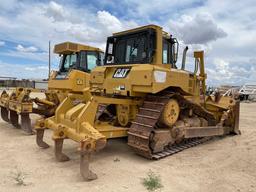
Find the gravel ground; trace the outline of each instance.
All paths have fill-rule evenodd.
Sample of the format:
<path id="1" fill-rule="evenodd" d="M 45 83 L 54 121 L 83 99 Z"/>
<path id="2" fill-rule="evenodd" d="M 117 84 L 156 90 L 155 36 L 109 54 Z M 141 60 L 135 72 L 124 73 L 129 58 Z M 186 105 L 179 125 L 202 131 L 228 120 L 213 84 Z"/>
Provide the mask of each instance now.
<path id="1" fill-rule="evenodd" d="M 256 191 L 256 103 L 241 103 L 241 109 L 240 128 L 243 134 L 239 136 L 229 136 L 223 139 L 217 139 L 202 145 L 191 148 L 177 154 L 158 161 L 150 161 L 136 155 L 133 152 L 126 144 L 126 139 L 110 140 L 106 148 L 92 157 L 91 169 L 98 174 L 98 179 L 90 182 L 83 182 L 79 173 L 79 154 L 77 150 L 78 145 L 70 140 L 66 140 L 64 146 L 64 151 L 71 159 L 69 162 L 60 163 L 55 161 L 53 150 L 53 142 L 51 139 L 51 130 L 46 130 L 45 140 L 52 146 L 47 149 L 39 149 L 35 143 L 35 136 L 26 136 L 22 131 L 13 127 L 9 124 L 0 120 L 0 192 L 33 191 L 61 192 L 82 191 L 99 192 L 147 191 L 142 184 L 142 178 L 146 177 L 150 170 L 159 175 L 163 185 L 161 191 L 166 192 L 184 191 L 206 192 L 224 191 L 237 192 L 252 192 Z M 15 178 L 17 179 L 19 175 L 25 177 L 23 181 L 25 185 L 17 185 Z M 35 115 L 31 118 L 36 119 Z"/>

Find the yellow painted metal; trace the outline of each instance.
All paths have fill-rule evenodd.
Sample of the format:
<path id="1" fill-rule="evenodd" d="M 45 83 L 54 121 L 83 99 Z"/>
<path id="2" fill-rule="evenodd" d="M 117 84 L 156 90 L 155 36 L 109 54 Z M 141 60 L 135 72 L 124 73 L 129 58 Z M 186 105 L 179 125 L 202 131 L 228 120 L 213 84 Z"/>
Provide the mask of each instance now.
<path id="1" fill-rule="evenodd" d="M 42 126 L 41 127 L 39 122 L 35 128 L 37 129 L 43 129 L 46 127 L 52 129 L 54 132 L 53 139 L 69 138 L 80 143 L 84 142 L 89 143 L 93 150 L 98 150 L 92 146 L 97 146 L 97 142 L 102 142 L 109 138 L 127 137 L 127 128 L 121 127 L 114 127 L 107 123 L 95 121 L 95 115 L 97 111 L 100 104 L 110 104 L 132 106 L 138 106 L 142 104 L 142 100 L 136 98 L 134 99 L 122 99 L 97 96 L 91 97 L 89 100 L 90 94 L 89 89 L 84 89 L 83 95 L 75 94 L 69 94 L 59 106 L 56 111 L 55 117 L 48 118 L 41 122 Z M 79 103 L 75 103 L 75 100 L 79 100 Z M 130 113 L 134 112 L 133 108 Z M 128 114 L 135 117 L 135 113 L 134 115 Z"/>
<path id="2" fill-rule="evenodd" d="M 138 112 L 139 108 L 148 94 L 155 94 L 167 90 L 181 95 L 186 99 L 198 105 L 203 107 L 209 112 L 213 113 L 217 120 L 221 122 L 227 114 L 231 125 L 235 120 L 235 116 L 230 115 L 235 104 L 234 99 L 221 97 L 218 101 L 214 98 L 205 96 L 205 81 L 207 77 L 204 68 L 204 52 L 200 51 L 194 52 L 195 66 L 196 71 L 192 72 L 176 68 L 170 64 L 163 64 L 162 58 L 163 56 L 163 40 L 170 37 L 161 27 L 154 25 L 149 25 L 114 34 L 115 36 L 128 34 L 146 29 L 153 29 L 156 33 L 156 49 L 151 63 L 142 64 L 108 65 L 97 67 L 92 70 L 89 82 L 86 78 L 86 81 L 90 87 L 85 89 L 81 92 L 73 92 L 66 97 L 57 109 L 54 117 L 49 118 L 42 122 L 38 123 L 37 129 L 51 128 L 54 132 L 53 139 L 60 139 L 69 138 L 77 142 L 82 146 L 86 143 L 86 149 L 90 151 L 99 149 L 105 146 L 107 139 L 123 137 L 127 136 L 127 132 L 129 125 L 134 119 Z M 171 126 L 177 121 L 180 112 L 179 103 L 175 100 L 170 100 L 167 105 L 162 119 L 167 126 Z M 100 106 L 115 106 L 110 111 L 110 120 L 103 121 L 95 118 L 99 113 Z M 75 75 L 69 74 L 70 81 L 64 86 L 66 89 L 73 90 L 79 89 L 80 84 L 75 83 L 77 78 L 82 78 L 78 71 Z M 124 78 L 114 78 L 114 72 L 120 68 L 129 68 L 129 74 Z M 55 87 L 59 86 L 57 81 L 52 81 L 55 85 Z M 52 78 L 56 74 L 52 74 Z"/>
<path id="3" fill-rule="evenodd" d="M 6 108 L 8 108 L 9 96 L 6 91 L 5 91 L 1 93 L 0 102 L 0 106 Z"/>
<path id="4" fill-rule="evenodd" d="M 67 54 L 76 53 L 82 51 L 91 51 L 100 52 L 104 53 L 103 52 L 101 49 L 94 47 L 86 45 L 70 42 L 65 42 L 58 44 L 54 46 L 54 53 L 59 54 Z"/>
<path id="5" fill-rule="evenodd" d="M 190 72 L 179 69 L 172 68 L 170 64 L 162 64 L 163 50 L 163 42 L 162 44 L 164 38 L 170 38 L 170 36 L 158 26 L 154 25 L 150 25 L 118 33 L 114 33 L 114 35 L 124 35 L 145 29 L 154 29 L 156 33 L 156 48 L 155 53 L 153 59 L 151 63 L 147 64 L 117 65 L 110 65 L 99 67 L 92 71 L 91 76 L 91 86 L 92 92 L 103 92 L 103 91 L 107 94 L 115 94 L 127 96 L 129 93 L 129 96 L 138 96 L 140 97 L 145 95 L 148 93 L 157 93 L 169 87 L 177 87 L 183 91 L 185 95 L 198 95 L 200 94 L 199 90 L 200 88 L 199 84 L 201 80 L 197 79 L 194 79 L 194 74 Z M 112 78 L 116 68 L 121 68 L 123 67 L 132 68 L 127 78 Z M 195 52 L 195 59 L 199 59 L 200 63 L 200 69 L 204 69 L 203 52 Z M 119 87 L 121 86 L 125 87 L 125 90 L 120 90 Z M 200 77 L 206 78 L 206 76 L 201 75 Z"/>
<path id="6" fill-rule="evenodd" d="M 96 121 L 95 126 L 95 128 L 102 134 L 107 138 L 105 139 L 117 138 L 126 137 L 127 135 L 128 128 L 124 127 L 116 127 L 118 126 L 113 127 L 113 125 L 111 125 L 107 122 L 103 122 L 97 123 Z"/>
<path id="7" fill-rule="evenodd" d="M 162 60 L 163 44 L 163 39 L 170 38 L 169 34 L 163 31 L 161 27 L 154 25 L 149 25 L 113 34 L 116 36 L 121 35 L 125 35 L 146 29 L 154 29 L 156 33 L 156 50 L 152 62 L 147 64 L 108 65 L 95 68 L 91 73 L 90 80 L 90 91 L 87 89 L 87 93 L 91 92 L 93 97 L 88 100 L 84 98 L 78 105 L 73 105 L 72 102 L 78 95 L 74 95 L 67 97 L 57 110 L 55 118 L 50 120 L 53 122 L 46 127 L 55 129 L 56 124 L 78 134 L 78 135 L 72 134 L 72 138 L 78 142 L 79 135 L 84 133 L 93 128 L 100 133 L 99 138 L 103 136 L 110 138 L 122 137 L 127 135 L 126 126 L 131 122 L 138 112 L 138 108 L 142 103 L 146 95 L 150 93 L 154 94 L 170 88 L 175 91 L 180 93 L 186 98 L 191 101 L 199 104 L 206 103 L 207 109 L 217 113 L 217 109 L 224 108 L 228 108 L 231 104 L 226 99 L 222 99 L 218 104 L 211 100 L 205 98 L 205 81 L 207 76 L 204 70 L 204 51 L 198 51 L 194 52 L 194 56 L 196 63 L 195 67 L 200 69 L 199 72 L 190 72 L 182 69 L 172 68 L 171 64 L 163 64 Z M 110 105 L 116 105 L 117 122 L 122 129 L 116 128 L 119 127 L 109 123 L 100 122 L 95 119 L 99 104 Z M 176 101 L 170 101 L 167 106 L 168 112 L 164 118 L 167 124 L 172 124 L 176 122 L 180 109 Z M 122 68 L 124 67 L 130 69 L 129 75 L 125 78 L 112 78 L 117 68 Z M 166 118 L 172 109 L 176 112 L 176 116 L 174 115 L 172 120 Z M 77 85 L 72 85 L 73 89 Z M 65 136 L 69 138 L 66 134 Z"/>
<path id="8" fill-rule="evenodd" d="M 130 116 L 130 107 L 129 105 L 125 105 L 121 104 L 122 105 L 116 105 L 116 110 L 118 122 L 120 125 L 124 127 L 127 126 L 130 121 L 131 123 Z"/>
<path id="9" fill-rule="evenodd" d="M 58 74 L 57 71 L 52 71 L 48 83 L 48 89 L 50 90 L 54 90 L 61 91 L 66 97 L 69 92 L 81 92 L 85 87 L 89 87 L 89 82 L 90 74 L 82 71 L 73 69 L 65 76 L 65 78 L 60 79 L 56 78 Z M 55 53 L 60 54 L 70 54 L 77 53 L 83 51 L 93 51 L 98 53 L 102 53 L 104 52 L 100 49 L 95 47 L 70 42 L 66 42 L 55 45 L 54 50 Z"/>
<path id="10" fill-rule="evenodd" d="M 199 72 L 190 72 L 182 69 L 172 68 L 171 64 L 163 64 L 162 61 L 163 44 L 162 43 L 165 38 L 170 38 L 169 34 L 163 31 L 161 27 L 154 25 L 149 25 L 113 34 L 116 36 L 128 34 L 146 29 L 154 29 L 156 33 L 156 50 L 152 62 L 147 64 L 117 65 L 108 65 L 95 68 L 91 73 L 90 80 L 85 82 L 90 82 L 90 90 L 83 91 L 88 95 L 90 91 L 93 96 L 89 99 L 80 99 L 80 103 L 76 105 L 72 104 L 73 100 L 77 98 L 78 94 L 74 94 L 67 97 L 57 110 L 54 118 L 55 124 L 71 129 L 79 134 L 88 129 L 92 129 L 92 127 L 100 133 L 104 130 L 104 135 L 111 139 L 111 132 L 116 131 L 113 137 L 121 137 L 126 135 L 126 131 L 122 129 L 118 129 L 111 124 L 105 124 L 95 120 L 99 104 L 110 105 L 116 105 L 117 121 L 124 129 L 131 122 L 136 115 L 139 107 L 143 101 L 144 97 L 150 93 L 154 94 L 170 88 L 179 93 L 189 100 L 196 103 L 206 105 L 206 108 L 220 116 L 217 111 L 221 111 L 220 109 L 227 109 L 230 105 L 229 101 L 225 99 L 220 100 L 218 103 L 208 98 L 205 98 L 205 85 L 206 75 L 204 69 L 204 51 L 198 51 L 194 52 L 194 56 L 196 64 L 195 68 L 199 68 Z M 130 69 L 129 75 L 125 78 L 113 78 L 116 69 L 123 67 Z M 179 115 L 178 103 L 174 101 L 170 101 L 166 110 L 171 113 L 173 107 L 168 107 L 174 105 L 173 110 Z M 166 121 L 167 124 L 172 124 L 176 122 L 178 115 L 173 115 L 173 122 Z M 79 85 L 75 84 L 65 85 L 73 88 L 74 91 Z M 80 77 L 79 73 L 69 78 L 75 78 Z M 72 136 L 77 141 L 80 136 Z M 101 129 L 101 127 L 109 127 L 106 129 Z M 57 125 L 52 126 L 56 130 Z M 72 80 L 72 83 L 77 82 Z"/>
<path id="11" fill-rule="evenodd" d="M 175 124 L 178 119 L 180 110 L 178 102 L 174 99 L 170 99 L 166 105 L 164 109 L 163 113 L 161 117 L 161 122 L 165 124 L 166 126 L 171 127 Z"/>
<path id="12" fill-rule="evenodd" d="M 28 113 L 35 113 L 43 116 L 44 117 L 48 117 L 53 115 L 58 105 L 67 97 L 69 93 L 74 93 L 82 97 L 89 100 L 91 96 L 90 92 L 88 91 L 90 76 L 89 72 L 74 69 L 70 69 L 72 70 L 66 72 L 64 76 L 58 77 L 60 71 L 52 71 L 50 77 L 48 81 L 48 90 L 35 89 L 19 87 L 14 90 L 11 94 L 3 93 L 0 98 L 0 106 L 8 110 L 12 110 L 18 114 Z M 82 51 L 85 51 L 98 53 L 98 56 L 104 52 L 98 48 L 90 46 L 69 42 L 65 42 L 55 45 L 54 50 L 55 53 L 62 55 L 78 53 Z M 29 94 L 33 92 L 41 92 L 45 94 L 45 99 L 36 98 L 32 98 Z M 75 118 L 76 113 L 70 116 L 73 118 Z M 38 125 L 44 120 L 39 120 Z M 35 126 L 40 128 L 42 126 Z M 39 106 L 36 108 L 32 107 Z M 84 95 L 85 91 L 87 93 Z"/>
<path id="13" fill-rule="evenodd" d="M 19 114 L 22 113 L 32 113 L 33 103 L 31 99 L 29 99 L 28 95 L 31 93 L 32 89 L 28 88 L 24 88 L 18 87 L 20 88 L 16 88 L 15 92 L 11 93 L 8 103 L 8 109 L 13 110 L 11 111 L 15 111 Z"/>
<path id="14" fill-rule="evenodd" d="M 88 87 L 89 87 L 89 84 L 90 74 L 82 71 L 76 70 L 71 70 L 65 78 L 60 79 L 56 78 L 58 74 L 56 73 L 58 72 L 52 72 L 50 78 L 48 82 L 48 89 L 51 90 L 58 91 L 64 93 L 65 97 L 69 92 L 82 92 L 83 88 Z"/>
<path id="15" fill-rule="evenodd" d="M 10 95 L 10 100 L 7 95 L 3 95 L 0 99 L 0 105 L 6 106 L 10 109 L 15 111 L 19 113 L 25 112 L 32 113 L 33 102 L 32 98 L 25 102 L 24 99 L 26 97 L 30 98 L 30 92 L 42 92 L 46 94 L 46 99 L 37 99 L 37 103 L 44 104 L 49 106 L 53 106 L 57 104 L 54 97 L 58 98 L 59 102 L 63 101 L 66 96 L 71 92 L 78 92 L 82 93 L 83 89 L 90 86 L 89 85 L 90 74 L 82 71 L 76 70 L 71 70 L 64 79 L 56 79 L 58 72 L 56 71 L 52 71 L 48 83 L 48 90 L 35 89 L 18 87 Z M 82 51 L 94 51 L 100 53 L 104 52 L 98 48 L 90 46 L 69 42 L 64 42 L 54 46 L 54 53 L 59 54 L 69 54 L 76 53 Z"/>

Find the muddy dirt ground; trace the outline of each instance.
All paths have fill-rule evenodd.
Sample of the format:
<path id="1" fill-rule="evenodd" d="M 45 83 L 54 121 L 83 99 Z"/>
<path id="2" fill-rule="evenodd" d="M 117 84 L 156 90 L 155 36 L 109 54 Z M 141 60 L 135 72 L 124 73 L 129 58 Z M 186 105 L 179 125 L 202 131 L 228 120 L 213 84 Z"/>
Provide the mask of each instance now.
<path id="1" fill-rule="evenodd" d="M 71 159 L 69 162 L 60 163 L 55 161 L 53 150 L 53 142 L 51 138 L 51 130 L 46 130 L 45 140 L 52 146 L 47 149 L 39 149 L 35 143 L 35 136 L 26 136 L 22 130 L 14 128 L 13 126 L 0 120 L 0 192 L 30 191 L 57 192 L 85 191 L 92 192 L 103 192 L 147 191 L 141 183 L 142 180 L 150 170 L 160 175 L 162 181 L 163 187 L 161 191 L 166 192 L 183 192 L 187 191 L 204 192 L 218 192 L 222 191 L 229 192 L 256 192 L 256 103 L 241 103 L 241 115 L 240 122 L 242 135 L 238 136 L 230 136 L 223 139 L 217 139 L 202 145 L 191 148 L 177 154 L 158 161 L 150 161 L 136 155 L 126 144 L 126 139 L 121 139 L 109 141 L 106 148 L 92 157 L 91 169 L 98 174 L 98 180 L 87 182 L 82 181 L 79 172 L 79 154 L 77 150 L 78 145 L 70 140 L 66 140 L 64 146 L 64 151 Z M 16 180 L 19 174 L 26 177 L 24 178 L 25 185 L 17 185 Z M 33 119 L 38 118 L 33 115 Z"/>

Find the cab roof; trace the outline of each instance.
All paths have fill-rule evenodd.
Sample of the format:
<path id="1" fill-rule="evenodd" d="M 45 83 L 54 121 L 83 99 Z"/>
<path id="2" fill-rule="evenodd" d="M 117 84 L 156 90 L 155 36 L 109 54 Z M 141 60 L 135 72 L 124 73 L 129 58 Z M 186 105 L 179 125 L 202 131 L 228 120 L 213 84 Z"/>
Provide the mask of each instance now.
<path id="1" fill-rule="evenodd" d="M 94 47 L 86 45 L 70 42 L 62 42 L 64 43 L 56 44 L 54 47 L 54 53 L 59 54 L 67 54 L 83 51 L 93 51 L 100 52 L 104 53 L 103 52 L 101 49 Z"/>
<path id="2" fill-rule="evenodd" d="M 148 29 L 154 29 L 158 31 L 162 31 L 162 35 L 166 38 L 170 37 L 169 36 L 169 34 L 161 29 L 163 28 L 157 25 L 151 24 L 149 25 L 147 25 L 139 27 L 132 29 L 119 32 L 115 33 L 113 33 L 113 36 L 125 35 L 127 34 L 136 32 Z"/>

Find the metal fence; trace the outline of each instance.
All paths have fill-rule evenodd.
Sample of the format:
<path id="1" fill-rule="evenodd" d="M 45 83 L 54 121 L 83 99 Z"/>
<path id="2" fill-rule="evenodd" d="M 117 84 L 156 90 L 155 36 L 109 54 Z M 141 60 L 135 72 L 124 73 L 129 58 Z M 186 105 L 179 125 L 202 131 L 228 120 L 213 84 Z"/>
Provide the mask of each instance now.
<path id="1" fill-rule="evenodd" d="M 48 85 L 48 82 L 47 81 L 43 81 L 21 80 L 11 80 L 7 79 L 9 80 L 0 80 L 0 87 L 4 88 L 2 87 L 9 89 L 7 88 L 20 87 L 32 88 L 41 89 L 47 89 Z"/>

